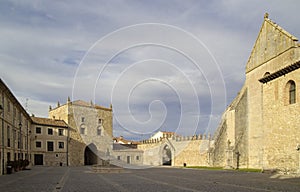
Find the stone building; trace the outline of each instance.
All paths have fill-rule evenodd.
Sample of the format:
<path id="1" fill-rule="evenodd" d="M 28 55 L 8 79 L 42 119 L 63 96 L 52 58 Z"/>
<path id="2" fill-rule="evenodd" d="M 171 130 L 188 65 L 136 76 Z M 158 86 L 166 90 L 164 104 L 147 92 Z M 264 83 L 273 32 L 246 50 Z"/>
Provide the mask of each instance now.
<path id="1" fill-rule="evenodd" d="M 151 138 L 135 145 L 135 148 L 123 145 L 118 138 L 114 138 L 118 145 L 113 145 L 112 106 L 108 108 L 80 100 L 74 101 L 67 100 L 67 103 L 49 109 L 49 118 L 31 118 L 0 78 L 0 91 L 1 97 L 0 102 L 1 174 L 5 174 L 6 161 L 23 159 L 34 160 L 34 164 L 41 164 L 52 165 L 69 165 L 74 166 L 100 164 L 106 159 L 116 164 L 125 165 L 149 165 L 158 166 L 162 165 L 179 166 L 217 166 L 231 168 L 279 169 L 288 172 L 300 172 L 300 119 L 298 118 L 300 109 L 300 45 L 295 37 L 268 18 L 268 13 L 266 15 L 246 66 L 246 79 L 242 88 L 236 97 L 224 112 L 218 128 L 212 139 L 208 136 L 199 135 L 187 137 L 182 137 L 172 133 L 159 132 Z M 39 126 L 41 130 L 45 134 L 39 134 Z"/>
<path id="2" fill-rule="evenodd" d="M 244 84 L 238 95 L 224 113 L 219 127 L 215 135 L 215 144 L 211 151 L 211 163 L 215 166 L 219 166 L 267 169 L 278 169 L 286 171 L 295 172 L 300 169 L 300 155 L 299 151 L 300 137 L 300 119 L 298 118 L 300 109 L 300 47 L 297 38 L 286 31 L 277 24 L 269 19 L 267 14 L 266 14 L 258 36 L 246 65 L 246 79 Z"/>
<path id="3" fill-rule="evenodd" d="M 67 103 L 63 105 L 58 104 L 56 108 L 49 108 L 49 118 L 63 120 L 67 123 L 70 128 L 69 133 L 69 165 L 74 166 L 86 165 L 95 164 L 101 164 L 103 160 L 107 160 L 112 152 L 112 144 L 113 140 L 112 131 L 112 105 L 110 108 L 106 108 L 92 103 L 93 102 L 88 103 L 84 101 L 79 100 L 71 102 L 68 97 Z"/>
<path id="4" fill-rule="evenodd" d="M 59 166 L 68 166 L 68 139 L 69 131 L 68 126 L 63 120 L 59 120 L 47 118 L 36 117 L 32 117 L 31 136 L 31 149 L 32 161 L 33 165 Z"/>
<path id="5" fill-rule="evenodd" d="M 1 95 L 0 102 L 0 127 L 1 149 L 1 156 L 0 154 L 1 160 L 0 164 L 1 170 L 1 175 L 6 174 L 6 170 L 7 162 L 10 161 L 25 160 L 25 159 L 30 161 L 30 135 L 31 119 L 30 117 L 22 106 L 18 101 L 10 90 L 0 78 L 0 97 Z"/>

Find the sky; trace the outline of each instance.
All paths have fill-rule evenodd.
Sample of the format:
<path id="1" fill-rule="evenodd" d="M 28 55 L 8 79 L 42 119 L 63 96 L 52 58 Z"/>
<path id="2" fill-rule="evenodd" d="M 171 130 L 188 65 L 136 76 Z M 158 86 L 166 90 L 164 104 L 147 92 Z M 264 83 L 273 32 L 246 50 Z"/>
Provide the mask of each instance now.
<path id="1" fill-rule="evenodd" d="M 193 0 L 136 1 L 132 0 L 100 1 L 81 1 L 77 0 L 67 1 L 33 1 L 2 0 L 0 4 L 0 76 L 28 112 L 36 116 L 47 117 L 49 105 L 55 107 L 58 101 L 62 104 L 67 101 L 68 95 L 73 100 L 80 99 L 107 107 L 112 103 L 114 116 L 114 136 L 123 136 L 129 139 L 140 140 L 148 137 L 158 131 L 172 131 L 182 135 L 204 134 L 213 133 L 217 128 L 222 114 L 240 90 L 245 80 L 245 67 L 262 24 L 265 12 L 269 12 L 269 18 L 295 36 L 300 38 L 300 27 L 297 14 L 300 1 L 294 0 L 281 1 L 277 0 L 255 0 L 251 1 L 241 0 Z"/>

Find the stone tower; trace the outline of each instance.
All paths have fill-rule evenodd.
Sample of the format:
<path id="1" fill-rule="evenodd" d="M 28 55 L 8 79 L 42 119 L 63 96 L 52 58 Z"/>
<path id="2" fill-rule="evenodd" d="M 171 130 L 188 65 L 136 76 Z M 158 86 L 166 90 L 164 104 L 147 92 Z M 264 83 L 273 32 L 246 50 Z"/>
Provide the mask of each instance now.
<path id="1" fill-rule="evenodd" d="M 69 162 L 71 166 L 78 166 L 88 164 L 99 164 L 101 160 L 105 160 L 107 157 L 107 153 L 112 150 L 112 130 L 113 132 L 112 123 L 112 108 L 108 108 L 102 107 L 98 105 L 79 100 L 71 102 L 68 97 L 67 103 L 63 105 L 59 105 L 55 108 L 49 109 L 49 118 L 64 120 L 70 127 L 69 136 Z"/>

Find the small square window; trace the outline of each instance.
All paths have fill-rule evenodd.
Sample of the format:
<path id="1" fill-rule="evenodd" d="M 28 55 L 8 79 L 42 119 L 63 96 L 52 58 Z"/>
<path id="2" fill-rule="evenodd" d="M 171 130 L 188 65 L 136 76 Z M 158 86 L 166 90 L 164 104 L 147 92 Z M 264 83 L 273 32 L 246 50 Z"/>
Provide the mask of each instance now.
<path id="1" fill-rule="evenodd" d="M 41 127 L 36 127 L 36 134 L 41 134 Z"/>
<path id="2" fill-rule="evenodd" d="M 58 143 L 59 149 L 64 149 L 64 142 L 60 142 Z"/>
<path id="3" fill-rule="evenodd" d="M 117 160 L 121 160 L 121 157 L 119 156 L 117 156 Z"/>
<path id="4" fill-rule="evenodd" d="M 64 134 L 64 130 L 63 129 L 59 129 L 58 132 L 59 136 L 63 136 Z"/>
<path id="5" fill-rule="evenodd" d="M 48 135 L 53 135 L 53 129 L 49 128 L 48 131 Z"/>
<path id="6" fill-rule="evenodd" d="M 41 141 L 36 141 L 36 148 L 41 148 L 42 144 Z"/>
<path id="7" fill-rule="evenodd" d="M 85 118 L 83 117 L 81 117 L 81 122 L 84 122 L 85 120 Z"/>
<path id="8" fill-rule="evenodd" d="M 98 124 L 101 125 L 102 125 L 103 121 L 102 119 L 98 119 Z"/>
<path id="9" fill-rule="evenodd" d="M 140 156 L 136 156 L 136 159 L 137 161 L 140 160 Z"/>

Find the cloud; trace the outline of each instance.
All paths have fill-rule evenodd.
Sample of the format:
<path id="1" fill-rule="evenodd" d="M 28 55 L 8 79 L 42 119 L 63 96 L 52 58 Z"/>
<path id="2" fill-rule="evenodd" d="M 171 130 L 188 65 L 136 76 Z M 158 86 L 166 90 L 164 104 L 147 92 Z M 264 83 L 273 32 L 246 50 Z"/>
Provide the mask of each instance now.
<path id="1" fill-rule="evenodd" d="M 160 129 L 165 130 L 176 130 L 183 112 L 186 117 L 183 121 L 186 129 L 193 126 L 193 121 L 198 118 L 197 132 L 213 132 L 217 127 L 221 114 L 236 95 L 242 86 L 245 79 L 245 65 L 249 56 L 262 22 L 264 13 L 269 12 L 270 18 L 295 36 L 300 37 L 300 31 L 296 14 L 300 3 L 296 1 L 244 1 L 227 0 L 199 1 L 122 1 L 111 2 L 107 1 L 57 1 L 53 2 L 37 1 L 24 2 L 11 0 L 2 2 L 0 8 L 0 76 L 22 102 L 28 98 L 28 110 L 36 115 L 47 116 L 48 105 L 54 105 L 58 99 L 62 103 L 73 93 L 74 99 L 93 100 L 97 103 L 108 107 L 112 100 L 114 108 L 121 118 L 129 119 L 131 114 L 138 120 L 147 121 L 152 116 L 152 123 L 149 127 L 154 126 L 162 122 L 159 116 L 167 112 Z M 141 23 L 161 23 L 171 25 L 184 30 L 196 37 L 200 46 L 192 46 L 196 39 L 179 37 L 179 32 L 158 30 L 150 30 L 149 26 L 143 28 L 139 31 L 128 31 L 122 36 L 115 36 L 102 47 L 94 44 L 102 38 L 119 29 Z M 165 46 L 144 45 L 128 47 L 117 55 L 114 54 L 126 45 L 132 45 L 142 40 L 146 42 L 159 41 Z M 141 136 L 129 133 L 115 120 L 114 127 L 116 136 L 120 134 L 133 138 L 137 138 Z M 131 120 L 125 128 L 130 129 L 138 129 L 138 124 Z M 132 114 L 128 113 L 127 107 L 121 103 L 126 100 L 129 93 L 131 94 L 128 101 Z M 198 59 L 197 63 L 199 67 L 193 64 L 186 56 Z M 101 74 L 102 68 L 113 54 L 114 56 Z M 195 102 L 199 102 L 199 114 L 193 107 Z M 142 81 L 151 78 L 158 81 Z M 189 54 L 184 55 L 177 51 L 182 51 Z M 192 96 L 195 90 L 197 100 Z M 88 51 L 94 45 L 95 50 Z M 158 100 L 163 103 L 157 102 L 151 103 Z M 86 58 L 82 60 L 86 53 Z"/>

